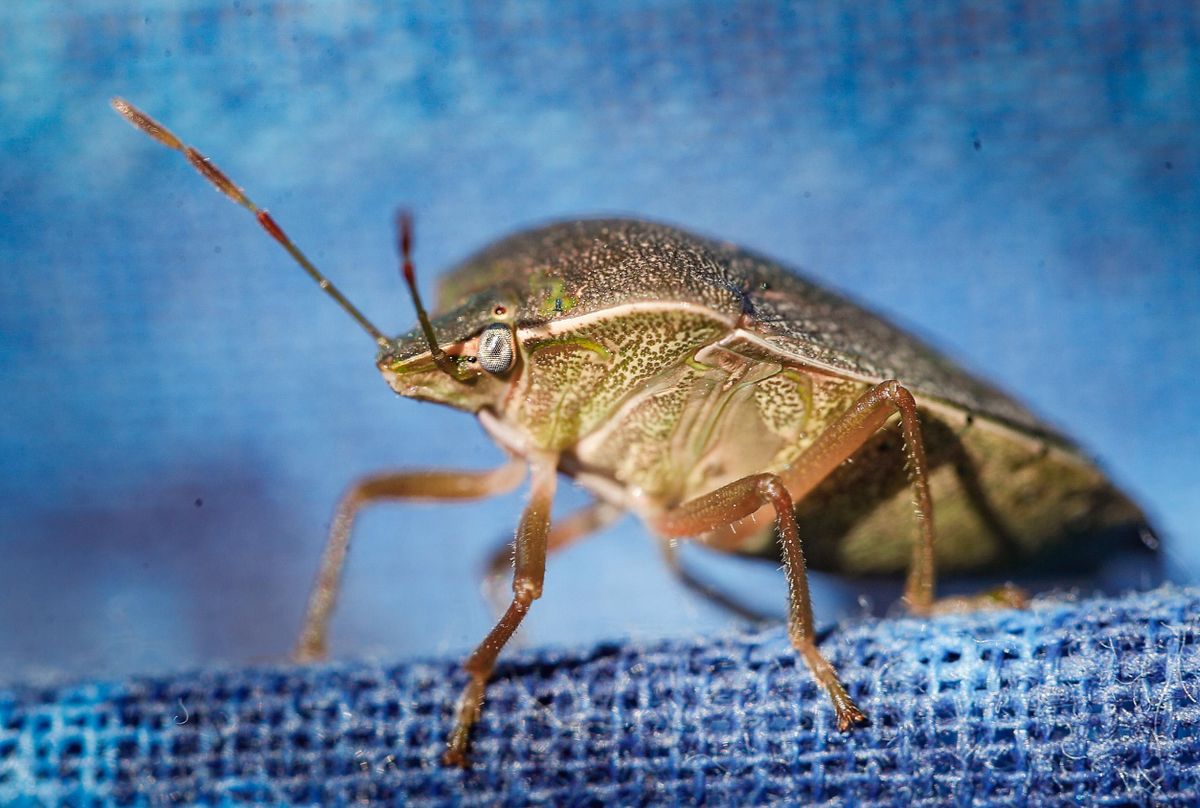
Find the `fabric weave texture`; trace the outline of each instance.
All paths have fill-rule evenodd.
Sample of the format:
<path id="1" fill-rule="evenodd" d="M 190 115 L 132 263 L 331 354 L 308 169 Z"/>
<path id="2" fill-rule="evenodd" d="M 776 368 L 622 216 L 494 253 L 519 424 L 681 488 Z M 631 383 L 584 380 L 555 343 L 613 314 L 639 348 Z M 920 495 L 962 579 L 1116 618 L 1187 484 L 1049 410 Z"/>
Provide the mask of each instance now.
<path id="1" fill-rule="evenodd" d="M 519 652 L 504 659 L 488 689 L 488 703 L 474 735 L 473 768 L 464 772 L 438 763 L 463 678 L 456 659 L 385 666 L 357 663 L 212 671 L 55 687 L 18 687 L 0 691 L 0 805 L 201 803 L 340 804 L 365 801 L 409 805 L 774 804 L 953 805 L 1000 804 L 1195 804 L 1200 799 L 1199 670 L 1195 616 L 1200 610 L 1200 590 L 1165 587 L 1146 593 L 1078 601 L 1040 599 L 1027 611 L 999 611 L 930 619 L 851 620 L 824 636 L 822 646 L 873 723 L 852 735 L 837 732 L 830 707 L 778 626 L 701 639 Z"/>

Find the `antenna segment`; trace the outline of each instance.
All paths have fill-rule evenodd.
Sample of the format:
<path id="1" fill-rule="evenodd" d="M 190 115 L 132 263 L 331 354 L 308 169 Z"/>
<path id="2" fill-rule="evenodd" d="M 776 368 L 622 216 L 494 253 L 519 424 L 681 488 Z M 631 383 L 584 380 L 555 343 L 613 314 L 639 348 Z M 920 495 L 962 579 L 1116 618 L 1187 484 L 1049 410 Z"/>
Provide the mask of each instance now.
<path id="1" fill-rule="evenodd" d="M 259 208 L 210 160 L 192 147 L 188 146 L 162 125 L 120 97 L 111 100 L 112 107 L 138 129 L 167 147 L 182 153 L 197 171 L 228 197 L 252 213 L 262 228 L 285 249 L 304 271 L 384 349 L 390 346 L 389 340 L 307 259 L 265 209 Z"/>
<path id="2" fill-rule="evenodd" d="M 431 356 L 437 367 L 458 381 L 467 381 L 479 374 L 478 370 L 470 368 L 470 363 L 475 362 L 475 357 L 452 357 L 439 347 L 432 324 L 424 307 L 417 287 L 412 257 L 413 227 L 411 212 L 402 210 L 397 213 L 396 224 L 398 246 L 402 261 L 402 275 L 412 297 L 417 313 L 420 326 L 431 351 Z"/>

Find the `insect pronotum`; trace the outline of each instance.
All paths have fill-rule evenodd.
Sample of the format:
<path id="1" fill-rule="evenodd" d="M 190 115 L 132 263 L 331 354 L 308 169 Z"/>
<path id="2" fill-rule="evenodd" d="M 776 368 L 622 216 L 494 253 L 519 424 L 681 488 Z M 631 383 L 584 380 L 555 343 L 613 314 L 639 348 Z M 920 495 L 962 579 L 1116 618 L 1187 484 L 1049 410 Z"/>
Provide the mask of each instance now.
<path id="1" fill-rule="evenodd" d="M 935 566 L 962 571 L 1041 561 L 1107 535 L 1115 543 L 1139 532 L 1145 518 L 1075 447 L 1001 392 L 974 378 L 897 327 L 759 255 L 662 225 L 632 220 L 568 221 L 517 234 L 481 251 L 444 278 L 433 317 L 422 304 L 412 268 L 412 220 L 404 213 L 397 222 L 403 274 L 416 309 L 419 327 L 396 338 L 387 338 L 316 269 L 273 219 L 205 157 L 127 102 L 115 98 L 112 106 L 136 127 L 184 156 L 214 186 L 251 212 L 260 224 L 377 344 L 377 367 L 396 394 L 449 405 L 474 414 L 511 459 L 488 472 L 430 471 L 383 473 L 354 483 L 337 507 L 295 654 L 298 661 L 321 658 L 355 515 L 364 504 L 392 499 L 472 499 L 512 490 L 529 470 L 531 494 L 516 530 L 511 604 L 464 665 L 470 678 L 458 706 L 443 760 L 466 766 L 469 735 L 498 655 L 542 591 L 546 556 L 630 511 L 662 541 L 691 538 L 720 551 L 781 559 L 787 576 L 789 639 L 831 701 L 837 725 L 843 732 L 867 720 L 816 645 L 806 567 L 861 573 L 908 572 L 903 601 L 914 614 L 989 603 L 1020 605 L 1021 592 L 1009 587 L 975 598 L 935 601 Z M 551 526 L 550 511 L 559 473 L 573 478 L 596 496 L 593 504 Z"/>

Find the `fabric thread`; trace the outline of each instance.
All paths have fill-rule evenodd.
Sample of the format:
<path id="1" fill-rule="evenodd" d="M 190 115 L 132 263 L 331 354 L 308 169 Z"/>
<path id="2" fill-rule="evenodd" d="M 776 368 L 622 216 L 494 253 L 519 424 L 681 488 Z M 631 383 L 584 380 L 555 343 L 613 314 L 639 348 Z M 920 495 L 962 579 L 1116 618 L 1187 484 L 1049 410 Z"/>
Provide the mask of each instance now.
<path id="1" fill-rule="evenodd" d="M 0 691 L 0 805 L 205 803 L 475 805 L 807 804 L 913 805 L 1194 804 L 1200 799 L 1197 770 L 1200 669 L 1195 616 L 1200 608 L 1200 590 L 1165 587 L 1148 593 L 1076 602 L 1041 599 L 1029 611 L 995 611 L 927 620 L 910 618 L 848 622 L 827 635 L 821 645 L 873 723 L 851 735 L 837 732 L 829 704 L 791 650 L 782 627 L 642 645 L 613 643 L 578 651 L 532 650 L 503 657 L 475 732 L 469 772 L 439 763 L 456 698 L 465 679 L 454 659 L 385 666 L 361 663 L 203 671 L 172 676 Z"/>

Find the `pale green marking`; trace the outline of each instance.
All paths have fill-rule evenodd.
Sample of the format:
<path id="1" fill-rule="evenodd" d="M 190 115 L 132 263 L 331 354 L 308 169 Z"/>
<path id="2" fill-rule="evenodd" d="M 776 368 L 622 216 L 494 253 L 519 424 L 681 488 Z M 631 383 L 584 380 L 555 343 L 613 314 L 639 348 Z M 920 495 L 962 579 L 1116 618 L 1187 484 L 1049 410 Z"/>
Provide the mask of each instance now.
<path id="1" fill-rule="evenodd" d="M 540 308 L 542 313 L 548 315 L 560 314 L 571 310 L 577 302 L 577 298 L 565 294 L 564 282 L 558 278 L 552 278 L 539 285 L 546 289 L 548 293 Z"/>
<path id="2" fill-rule="evenodd" d="M 427 364 L 414 365 L 402 360 L 391 364 L 389 368 L 391 372 L 398 376 L 419 373 L 429 372 L 438 370 L 437 365 L 430 360 Z"/>
<path id="3" fill-rule="evenodd" d="M 605 362 L 609 362 L 613 359 L 611 352 L 601 344 L 593 340 L 583 337 L 564 337 L 539 343 L 530 352 L 531 354 L 548 348 L 552 349 L 556 347 L 580 347 L 598 354 Z"/>

